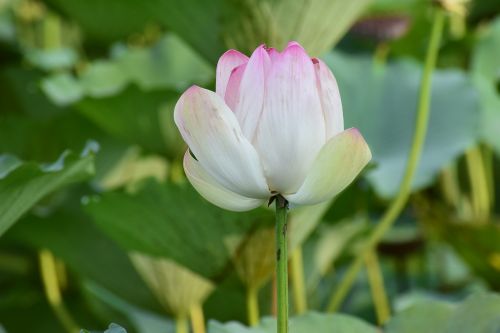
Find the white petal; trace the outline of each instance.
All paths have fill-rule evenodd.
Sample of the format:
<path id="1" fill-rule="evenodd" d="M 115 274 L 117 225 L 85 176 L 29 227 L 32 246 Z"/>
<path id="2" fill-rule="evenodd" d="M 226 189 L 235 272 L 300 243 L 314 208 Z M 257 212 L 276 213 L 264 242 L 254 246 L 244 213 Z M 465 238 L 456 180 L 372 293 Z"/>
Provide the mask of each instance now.
<path id="1" fill-rule="evenodd" d="M 330 138 L 344 130 L 344 124 L 342 106 L 339 90 L 335 77 L 325 63 L 318 59 L 313 59 L 314 66 L 316 72 L 317 84 L 326 126 L 326 140 L 329 140 Z"/>
<path id="2" fill-rule="evenodd" d="M 262 162 L 267 180 L 271 190 L 284 194 L 296 192 L 304 180 L 311 165 L 320 149 L 326 141 L 324 119 L 316 85 L 316 79 L 313 63 L 299 44 L 292 44 L 280 54 L 274 53 L 272 65 L 266 78 L 266 93 L 264 101 L 264 109 L 260 118 L 254 143 Z"/>
<path id="3" fill-rule="evenodd" d="M 187 177 L 195 189 L 207 200 L 213 204 L 224 209 L 235 211 L 245 211 L 253 209 L 263 204 L 265 200 L 248 198 L 240 195 L 225 188 L 221 185 L 203 169 L 199 163 L 190 155 L 189 151 L 187 151 L 184 157 L 184 168 Z"/>
<path id="4" fill-rule="evenodd" d="M 241 195 L 253 198 L 265 198 L 269 196 L 268 188 L 264 177 L 259 158 L 255 149 L 243 135 L 234 114 L 217 94 L 205 89 L 193 86 L 182 95 L 175 107 L 174 118 L 182 136 L 201 165 L 216 181 L 226 188 Z"/>
<path id="5" fill-rule="evenodd" d="M 364 139 L 356 128 L 351 128 L 340 133 L 329 140 L 321 150 L 303 184 L 297 193 L 285 197 L 291 204 L 300 205 L 309 205 L 316 204 L 329 199 L 341 192 L 344 188 L 348 186 L 371 159 L 371 153 L 369 148 Z"/>
<path id="6" fill-rule="evenodd" d="M 234 50 L 229 50 L 220 57 L 217 65 L 216 74 L 216 92 L 219 96 L 224 97 L 227 85 L 231 74 L 234 69 L 242 64 L 248 62 L 248 57 L 238 51 Z"/>
<path id="7" fill-rule="evenodd" d="M 252 142 L 258 122 L 263 108 L 263 104 L 265 93 L 265 79 L 266 73 L 270 65 L 270 60 L 267 52 L 264 46 L 260 46 L 254 51 L 242 73 L 237 103 L 231 103 L 235 106 L 232 108 L 239 122 L 244 135 Z M 237 72 L 232 75 L 238 75 Z M 231 79 L 231 85 L 233 84 Z"/>

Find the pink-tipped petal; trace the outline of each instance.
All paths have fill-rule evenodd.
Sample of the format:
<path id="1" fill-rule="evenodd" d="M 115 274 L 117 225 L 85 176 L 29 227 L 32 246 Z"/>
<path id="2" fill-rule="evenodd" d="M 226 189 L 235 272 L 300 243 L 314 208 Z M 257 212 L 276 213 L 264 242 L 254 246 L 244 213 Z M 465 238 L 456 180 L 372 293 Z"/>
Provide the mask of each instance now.
<path id="1" fill-rule="evenodd" d="M 326 139 L 329 140 L 330 138 L 344 130 L 344 124 L 342 106 L 339 90 L 335 77 L 325 63 L 318 59 L 313 58 L 314 67 L 316 72 L 317 84 L 326 126 Z"/>
<path id="2" fill-rule="evenodd" d="M 227 189 L 221 185 L 207 172 L 203 168 L 190 154 L 188 150 L 184 157 L 184 168 L 187 178 L 200 195 L 213 204 L 224 209 L 235 211 L 245 211 L 253 209 L 263 204 L 265 200 L 248 198 L 240 195 Z"/>
<path id="3" fill-rule="evenodd" d="M 231 110 L 236 110 L 239 101 L 240 95 L 240 86 L 242 78 L 246 68 L 247 64 L 243 64 L 233 69 L 233 70 L 230 76 L 227 86 L 224 98 L 226 103 Z"/>
<path id="4" fill-rule="evenodd" d="M 302 49 L 304 48 L 296 41 L 289 41 L 287 44 L 287 48 L 286 46 L 285 50 L 291 47 L 298 47 Z"/>
<path id="5" fill-rule="evenodd" d="M 272 63 L 273 62 L 279 58 L 280 52 L 278 51 L 274 48 L 268 48 L 267 50 L 269 57 Z"/>
<path id="6" fill-rule="evenodd" d="M 277 55 L 266 78 L 266 93 L 264 101 L 264 108 L 258 124 L 256 135 L 253 143 L 259 154 L 270 189 L 283 194 L 296 192 L 304 180 L 317 154 L 325 142 L 325 134 L 324 119 L 316 85 L 316 80 L 314 68 L 310 58 L 299 45 L 293 44 Z"/>
<path id="7" fill-rule="evenodd" d="M 183 94 L 176 105 L 174 112 L 174 118 L 182 136 L 204 170 L 220 184 L 229 190 L 249 198 L 266 198 L 270 194 L 264 177 L 259 158 L 255 149 L 243 135 L 234 114 L 217 94 L 205 89 L 193 86 Z"/>
<path id="8" fill-rule="evenodd" d="M 285 196 L 288 201 L 292 204 L 299 205 L 313 205 L 329 199 L 336 195 L 348 186 L 371 159 L 371 153 L 367 144 L 362 136 L 357 129 L 351 128 L 340 133 L 330 139 L 320 151 L 312 167 L 303 184 L 295 194 Z"/>
<path id="9" fill-rule="evenodd" d="M 220 58 L 217 65 L 216 74 L 216 93 L 220 96 L 224 98 L 228 82 L 233 69 L 247 62 L 249 58 L 245 55 L 235 50 L 227 50 Z"/>
<path id="10" fill-rule="evenodd" d="M 262 111 L 265 92 L 265 78 L 270 65 L 270 61 L 269 56 L 263 44 L 255 50 L 247 63 L 240 81 L 237 101 L 232 109 L 234 112 L 242 129 L 243 134 L 252 142 L 258 122 Z"/>

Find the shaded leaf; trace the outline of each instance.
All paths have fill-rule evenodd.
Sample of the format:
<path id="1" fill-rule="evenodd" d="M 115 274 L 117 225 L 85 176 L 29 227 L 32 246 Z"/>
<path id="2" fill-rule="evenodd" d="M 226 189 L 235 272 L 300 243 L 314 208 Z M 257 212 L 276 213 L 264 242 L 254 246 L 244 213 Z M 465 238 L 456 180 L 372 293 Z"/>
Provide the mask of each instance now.
<path id="1" fill-rule="evenodd" d="M 36 248 L 45 248 L 51 251 L 71 269 L 80 276 L 95 282 L 124 299 L 143 308 L 160 311 L 159 305 L 134 268 L 127 254 L 120 249 L 117 245 L 104 235 L 87 219 L 79 213 L 77 208 L 72 207 L 66 211 L 60 211 L 49 217 L 43 218 L 31 216 L 24 219 L 8 232 L 6 236 L 28 244 Z"/>
<path id="2" fill-rule="evenodd" d="M 270 46 L 282 49 L 290 41 L 297 41 L 303 45 L 310 55 L 317 56 L 329 51 L 350 27 L 371 1 L 367 0 L 350 1 L 336 0 L 255 0 L 238 2 L 228 1 L 234 8 L 224 26 L 223 39 L 228 47 L 242 50 L 248 53 L 253 51 L 259 44 L 266 43 Z"/>
<path id="3" fill-rule="evenodd" d="M 86 281 L 85 286 L 85 291 L 89 293 L 94 299 L 101 302 L 100 304 L 119 311 L 125 315 L 138 333 L 173 333 L 175 330 L 175 326 L 174 322 L 163 315 L 148 312 L 143 309 L 130 304 L 115 295 L 108 290 L 90 281 Z M 116 318 L 116 316 L 108 316 L 108 318 Z M 123 319 L 122 324 L 127 320 Z"/>
<path id="4" fill-rule="evenodd" d="M 86 149 L 81 156 L 68 151 L 62 154 L 58 160 L 52 164 L 47 165 L 43 165 L 33 162 L 17 163 L 16 167 L 12 168 L 12 163 L 7 159 L 1 159 L 0 162 L 7 163 L 10 165 L 10 172 L 4 174 L 0 181 L 0 235 L 4 233 L 10 226 L 43 197 L 52 192 L 72 183 L 84 180 L 91 176 L 94 172 L 93 157 L 91 150 Z M 0 170 L 5 169 L 5 167 L 0 167 Z"/>
<path id="5" fill-rule="evenodd" d="M 161 153 L 165 153 L 167 148 L 163 133 L 166 129 L 161 128 L 160 117 L 163 112 L 170 113 L 173 106 L 170 101 L 176 98 L 178 94 L 168 91 L 157 91 L 143 92 L 135 87 L 131 86 L 120 94 L 111 97 L 101 98 L 87 98 L 78 103 L 77 108 L 94 123 L 112 136 L 128 143 L 136 143 L 150 151 Z M 179 149 L 184 149 L 184 145 L 178 141 L 168 142 L 173 143 L 180 144 Z"/>
<path id="6" fill-rule="evenodd" d="M 100 43 L 103 43 L 123 38 L 135 32 L 143 30 L 148 23 L 152 23 L 150 12 L 144 10 L 144 5 L 142 1 L 128 0 L 111 0 L 107 1 L 93 0 L 86 1 L 70 0 L 48 0 L 47 2 L 55 8 L 75 20 L 84 29 L 87 38 Z"/>
<path id="7" fill-rule="evenodd" d="M 153 0 L 143 3 L 132 0 L 111 0 L 104 3 L 96 0 L 87 1 L 69 0 L 50 0 L 51 4 L 78 22 L 83 28 L 90 39 L 97 41 L 108 41 L 120 39 L 138 31 L 143 31 L 148 24 L 161 24 L 176 34 L 205 58 L 215 63 L 226 48 L 236 48 L 249 52 L 263 42 L 280 48 L 290 40 L 296 40 L 302 43 L 314 56 L 327 51 L 337 42 L 366 7 L 370 0 L 360 0 L 347 2 L 342 0 L 253 0 L 246 1 L 220 0 L 209 1 L 197 0 L 174 1 L 170 0 Z"/>
<path id="8" fill-rule="evenodd" d="M 160 184 L 152 180 L 145 182 L 142 188 L 132 195 L 121 192 L 110 192 L 94 198 L 88 204 L 86 209 L 100 228 L 123 247 L 128 250 L 135 250 L 153 256 L 160 256 L 172 259 L 182 265 L 208 278 L 216 278 L 223 274 L 232 254 L 224 243 L 224 239 L 233 236 L 243 234 L 263 221 L 273 221 L 272 212 L 264 210 L 256 210 L 246 213 L 238 213 L 228 212 L 214 206 L 203 199 L 188 185 Z"/>
<path id="9" fill-rule="evenodd" d="M 476 273 L 490 283 L 491 287 L 500 288 L 500 244 L 498 240 L 500 239 L 500 226 L 496 223 L 489 223 L 485 225 L 476 225 L 452 223 L 448 223 L 442 227 L 441 235 L 452 245 L 455 250 Z"/>

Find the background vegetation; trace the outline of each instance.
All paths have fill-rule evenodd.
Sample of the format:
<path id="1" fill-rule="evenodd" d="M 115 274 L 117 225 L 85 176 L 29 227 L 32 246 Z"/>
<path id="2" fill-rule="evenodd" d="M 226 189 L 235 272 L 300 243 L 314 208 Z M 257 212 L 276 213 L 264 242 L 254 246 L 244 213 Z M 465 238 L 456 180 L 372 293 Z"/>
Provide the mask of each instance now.
<path id="1" fill-rule="evenodd" d="M 204 313 L 211 333 L 250 332 L 241 326 L 219 324 L 231 320 L 247 323 L 255 319 L 256 301 L 262 317 L 273 314 L 273 212 L 264 208 L 240 215 L 220 210 L 203 200 L 184 179 L 180 158 L 186 149 L 172 121 L 173 107 L 181 92 L 193 84 L 213 89 L 216 59 L 229 47 L 248 53 L 263 42 L 280 48 L 289 40 L 298 40 L 310 54 L 324 59 L 338 79 L 347 127 L 359 127 L 373 151 L 373 161 L 364 174 L 332 203 L 292 211 L 290 233 L 292 312 L 338 310 L 359 318 L 313 314 L 293 319 L 296 329 L 318 330 L 334 326 L 340 332 L 374 332 L 379 324 L 389 333 L 432 332 L 497 332 L 500 328 L 500 297 L 492 292 L 500 290 L 500 2 L 479 0 L 462 7 L 462 1 L 376 0 L 183 0 L 0 0 L 0 323 L 6 332 L 72 332 L 79 328 L 104 329 L 113 321 L 131 332 L 147 333 L 175 331 L 174 321 L 182 324 L 190 318 L 197 333 Z M 406 206 L 391 229 L 364 258 L 358 250 L 380 225 L 379 221 L 398 194 L 412 144 L 422 72 L 435 11 L 446 11 L 446 23 L 432 80 L 430 115 L 425 142 Z M 362 268 L 342 295 L 337 292 L 350 278 L 345 273 L 355 258 L 362 258 Z M 265 319 L 259 332 L 267 332 L 272 322 Z M 124 332 L 116 325 L 111 332 Z"/>

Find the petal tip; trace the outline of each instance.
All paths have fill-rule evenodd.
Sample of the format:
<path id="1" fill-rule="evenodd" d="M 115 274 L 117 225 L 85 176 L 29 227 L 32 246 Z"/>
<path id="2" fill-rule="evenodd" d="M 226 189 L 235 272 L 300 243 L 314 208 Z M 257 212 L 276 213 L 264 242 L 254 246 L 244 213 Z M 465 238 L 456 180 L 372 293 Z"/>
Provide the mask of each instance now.
<path id="1" fill-rule="evenodd" d="M 290 41 L 287 43 L 287 47 L 286 47 L 287 49 L 291 47 L 297 47 L 295 46 L 302 48 L 300 49 L 304 49 L 300 43 L 296 41 Z"/>
<path id="2" fill-rule="evenodd" d="M 299 57 L 304 59 L 304 62 L 307 58 L 308 62 L 311 58 L 307 53 L 307 51 L 297 42 L 289 42 L 286 47 L 281 54 L 285 55 L 286 56 Z"/>
<path id="3" fill-rule="evenodd" d="M 239 51 L 234 49 L 229 49 L 221 55 L 218 61 L 219 64 L 225 61 L 233 59 L 233 61 L 243 62 L 248 61 L 248 56 L 247 56 Z"/>
<path id="4" fill-rule="evenodd" d="M 195 85 L 191 85 L 184 93 L 183 95 L 189 96 L 190 95 L 197 92 L 203 88 L 198 87 L 200 86 Z"/>
<path id="5" fill-rule="evenodd" d="M 352 133 L 355 135 L 362 137 L 362 135 L 358 128 L 353 127 L 349 129 L 351 132 Z"/>
<path id="6" fill-rule="evenodd" d="M 258 64 L 258 66 L 267 66 L 267 65 L 270 61 L 269 53 L 267 46 L 264 44 L 262 44 L 254 50 L 249 60 L 249 64 L 250 63 Z"/>
<path id="7" fill-rule="evenodd" d="M 357 140 L 361 141 L 361 143 L 365 146 L 365 150 L 367 157 L 367 162 L 371 160 L 372 156 L 371 150 L 366 141 L 361 133 L 358 128 L 353 128 L 355 127 L 349 129 L 349 130 Z"/>
<path id="8" fill-rule="evenodd" d="M 266 54 L 267 55 L 272 48 L 268 47 L 266 44 L 262 44 L 258 46 L 253 53 L 252 56 L 255 54 L 258 55 L 262 55 Z"/>
<path id="9" fill-rule="evenodd" d="M 221 58 L 226 56 L 230 56 L 237 55 L 237 56 L 241 55 L 241 52 L 238 51 L 234 49 L 230 49 L 228 50 L 222 54 Z"/>

